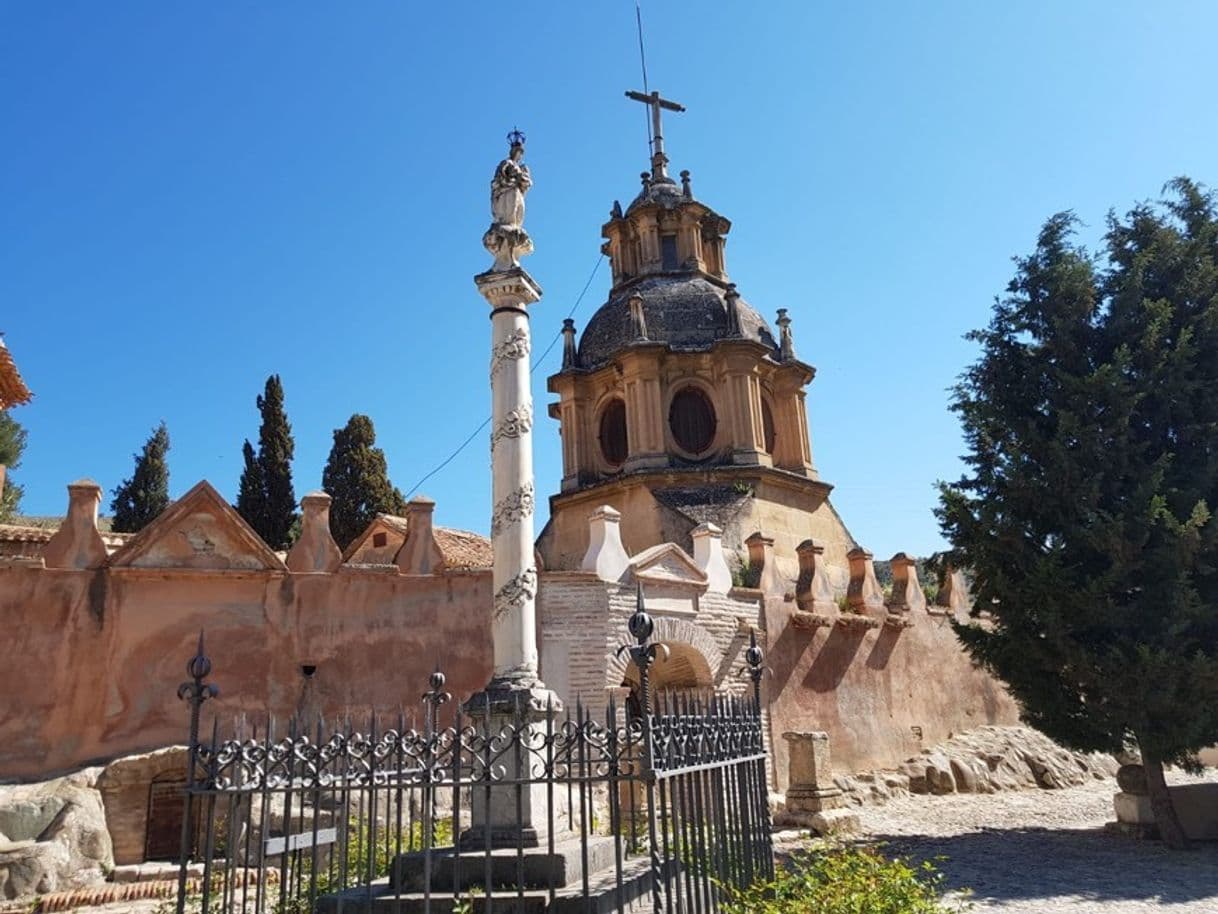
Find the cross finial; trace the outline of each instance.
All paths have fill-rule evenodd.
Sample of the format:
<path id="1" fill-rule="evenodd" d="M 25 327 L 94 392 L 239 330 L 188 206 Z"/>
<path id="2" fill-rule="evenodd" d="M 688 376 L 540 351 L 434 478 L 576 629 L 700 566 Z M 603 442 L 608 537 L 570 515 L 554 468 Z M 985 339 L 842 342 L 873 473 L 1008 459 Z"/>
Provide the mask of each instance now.
<path id="1" fill-rule="evenodd" d="M 678 103 L 661 97 L 659 92 L 655 91 L 648 94 L 635 91 L 626 91 L 626 97 L 646 104 L 651 108 L 653 141 L 652 146 L 652 181 L 670 181 L 666 169 L 668 159 L 664 152 L 660 113 L 662 109 L 683 113 L 686 109 Z"/>

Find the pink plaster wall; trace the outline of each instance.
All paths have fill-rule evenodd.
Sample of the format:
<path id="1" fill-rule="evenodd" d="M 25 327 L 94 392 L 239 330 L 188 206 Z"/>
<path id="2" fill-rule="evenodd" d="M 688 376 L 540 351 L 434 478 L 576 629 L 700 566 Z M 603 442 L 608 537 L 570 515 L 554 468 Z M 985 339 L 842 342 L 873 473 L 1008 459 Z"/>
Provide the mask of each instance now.
<path id="1" fill-rule="evenodd" d="M 793 730 L 829 732 L 832 767 L 841 774 L 892 766 L 953 734 L 988 724 L 1011 724 L 1018 721 L 1017 706 L 997 681 L 971 664 L 945 617 L 922 611 L 911 613 L 913 624 L 907 628 L 849 629 L 838 625 L 809 631 L 795 628 L 790 622 L 795 603 L 769 596 L 766 600 L 767 660 L 772 675 L 764 681 L 765 694 L 769 696 L 774 770 L 780 790 L 787 782 L 787 745 L 781 734 Z"/>
<path id="2" fill-rule="evenodd" d="M 370 702 L 395 719 L 401 705 L 409 718 L 437 663 L 447 673 L 450 692 L 462 698 L 484 685 L 491 671 L 489 571 L 416 576 L 342 570 L 334 574 L 296 574 L 277 571 L 194 571 L 186 569 L 66 570 L 0 566 L 0 619 L 4 621 L 0 652 L 0 779 L 34 778 L 92 762 L 185 741 L 188 730 L 187 708 L 175 695 L 202 628 L 221 695 L 204 713 L 207 727 L 213 713 L 227 723 L 243 712 L 260 723 L 269 711 L 283 718 L 302 710 L 309 715 L 367 714 Z M 317 672 L 307 687 L 300 665 L 316 664 Z"/>

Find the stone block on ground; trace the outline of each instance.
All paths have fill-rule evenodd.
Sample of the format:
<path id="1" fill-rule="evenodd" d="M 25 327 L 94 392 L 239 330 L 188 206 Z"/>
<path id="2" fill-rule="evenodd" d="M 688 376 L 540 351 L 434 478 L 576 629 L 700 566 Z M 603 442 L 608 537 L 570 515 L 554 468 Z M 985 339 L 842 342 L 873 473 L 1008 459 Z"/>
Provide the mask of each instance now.
<path id="1" fill-rule="evenodd" d="M 836 808 L 812 813 L 786 810 L 775 816 L 775 825 L 781 827 L 792 827 L 805 828 L 821 837 L 844 837 L 856 835 L 861 831 L 861 822 L 858 812 L 850 808 Z"/>

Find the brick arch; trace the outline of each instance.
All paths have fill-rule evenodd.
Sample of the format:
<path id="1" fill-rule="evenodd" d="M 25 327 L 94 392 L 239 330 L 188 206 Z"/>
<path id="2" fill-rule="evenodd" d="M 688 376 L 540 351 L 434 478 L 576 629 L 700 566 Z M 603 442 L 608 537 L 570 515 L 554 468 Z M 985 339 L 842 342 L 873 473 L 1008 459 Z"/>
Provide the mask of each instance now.
<path id="1" fill-rule="evenodd" d="M 725 658 L 712 635 L 701 626 L 685 620 L 666 617 L 655 617 L 651 642 L 656 643 L 665 643 L 685 645 L 693 649 L 706 664 L 713 683 Z M 607 688 L 619 687 L 625 678 L 630 661 L 627 651 L 609 656 L 605 683 Z M 620 643 L 632 642 L 624 623 L 619 628 Z"/>

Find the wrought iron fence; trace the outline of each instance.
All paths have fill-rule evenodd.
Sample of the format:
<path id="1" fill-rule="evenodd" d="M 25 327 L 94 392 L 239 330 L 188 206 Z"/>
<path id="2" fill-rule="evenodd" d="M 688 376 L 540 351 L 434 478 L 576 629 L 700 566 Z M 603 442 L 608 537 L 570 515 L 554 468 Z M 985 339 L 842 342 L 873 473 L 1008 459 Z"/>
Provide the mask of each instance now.
<path id="1" fill-rule="evenodd" d="M 371 716 L 360 726 L 289 725 L 280 733 L 272 723 L 223 735 L 215 723 L 209 741 L 199 738 L 200 707 L 216 693 L 201 641 L 180 694 L 191 703 L 190 765 L 184 805 L 177 912 L 237 914 L 311 914 L 315 912 L 500 912 L 715 912 L 727 890 L 773 875 L 760 697 L 761 653 L 754 644 L 746 654 L 753 681 L 752 695 L 654 696 L 648 689 L 648 669 L 662 646 L 650 644 L 651 624 L 641 607 L 630 622 L 637 643 L 626 647 L 640 670 L 642 712 L 632 715 L 611 699 L 601 715 L 576 707 L 479 707 L 477 699 L 456 708 L 451 726 L 439 727 L 440 707 L 450 700 L 442 673 L 432 674 L 419 727 Z M 527 827 L 501 831 L 505 817 Z"/>

